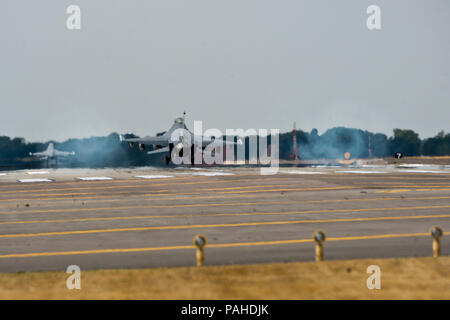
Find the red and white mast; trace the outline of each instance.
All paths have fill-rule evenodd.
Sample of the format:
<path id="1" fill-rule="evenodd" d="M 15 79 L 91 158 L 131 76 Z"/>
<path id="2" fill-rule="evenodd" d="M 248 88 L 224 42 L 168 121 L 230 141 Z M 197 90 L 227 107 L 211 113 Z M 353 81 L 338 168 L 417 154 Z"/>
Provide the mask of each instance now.
<path id="1" fill-rule="evenodd" d="M 297 140 L 296 133 L 296 122 L 294 122 L 293 127 L 293 132 L 292 130 L 293 138 L 293 153 L 291 155 L 291 159 L 295 160 L 299 159 L 298 152 Z"/>

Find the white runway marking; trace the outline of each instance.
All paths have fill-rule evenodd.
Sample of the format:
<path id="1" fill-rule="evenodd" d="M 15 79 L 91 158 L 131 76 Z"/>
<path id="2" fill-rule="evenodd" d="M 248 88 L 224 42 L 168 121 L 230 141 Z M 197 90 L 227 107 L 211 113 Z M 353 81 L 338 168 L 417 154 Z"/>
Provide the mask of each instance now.
<path id="1" fill-rule="evenodd" d="M 396 172 L 402 173 L 400 172 L 413 173 L 450 173 L 450 172 L 446 171 L 440 171 L 424 170 L 396 170 Z"/>
<path id="2" fill-rule="evenodd" d="M 310 167 L 314 168 L 339 168 L 342 166 L 330 165 L 314 165 Z"/>
<path id="3" fill-rule="evenodd" d="M 5 176 L 7 174 L 5 173 L 0 173 L 0 176 Z"/>
<path id="4" fill-rule="evenodd" d="M 373 174 L 371 173 L 377 174 L 381 174 L 386 173 L 388 172 L 376 171 L 366 171 L 360 170 L 362 171 L 334 171 L 337 173 L 347 173 L 364 174 Z"/>
<path id="5" fill-rule="evenodd" d="M 50 173 L 47 171 L 29 171 L 31 172 L 27 172 L 27 174 L 32 175 L 48 174 Z"/>
<path id="6" fill-rule="evenodd" d="M 19 182 L 24 183 L 42 182 L 51 182 L 54 180 L 48 179 L 22 179 L 18 180 Z"/>
<path id="7" fill-rule="evenodd" d="M 168 178 L 173 178 L 173 176 L 161 175 L 143 175 L 141 176 L 134 176 L 137 178 L 147 179 L 151 179 Z"/>
<path id="8" fill-rule="evenodd" d="M 77 179 L 85 181 L 92 181 L 109 180 L 113 180 L 113 178 L 107 177 L 77 177 Z"/>
<path id="9" fill-rule="evenodd" d="M 280 170 L 279 173 L 290 174 L 326 174 L 326 172 L 322 172 L 308 171 L 292 170 Z"/>
<path id="10" fill-rule="evenodd" d="M 196 173 L 193 173 L 193 175 L 206 176 L 223 176 L 234 175 L 233 173 L 217 172 L 200 172 Z"/>

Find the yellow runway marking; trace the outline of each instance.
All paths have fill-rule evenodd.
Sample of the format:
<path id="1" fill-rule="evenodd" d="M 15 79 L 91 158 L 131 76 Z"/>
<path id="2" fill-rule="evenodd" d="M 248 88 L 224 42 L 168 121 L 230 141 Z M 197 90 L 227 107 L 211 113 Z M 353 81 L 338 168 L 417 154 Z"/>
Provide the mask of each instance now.
<path id="1" fill-rule="evenodd" d="M 103 181 L 86 181 L 76 180 L 61 182 L 53 182 L 51 186 L 56 186 L 72 184 L 82 184 L 86 185 L 107 183 L 110 184 L 129 183 L 129 182 L 133 183 L 140 182 L 144 183 L 164 181 L 175 180 L 184 180 L 188 179 L 197 178 L 196 176 L 186 176 L 184 177 L 162 178 L 157 178 L 149 180 L 141 179 L 120 179 L 108 180 L 107 182 Z M 47 186 L 48 188 L 48 183 L 36 183 L 31 185 L 27 185 L 16 183 L 10 185 L 25 187 L 34 187 Z"/>
<path id="2" fill-rule="evenodd" d="M 294 175 L 280 173 L 272 178 L 262 177 L 256 174 L 235 174 L 224 179 L 220 179 L 211 181 L 211 177 L 197 176 L 189 176 L 166 178 L 158 178 L 149 180 L 141 179 L 116 179 L 107 182 L 109 188 L 116 188 L 126 187 L 119 184 L 123 183 L 138 183 L 142 186 L 169 185 L 180 184 L 177 180 L 198 180 L 200 181 L 188 182 L 181 182 L 181 184 L 193 184 L 226 183 L 237 182 L 258 181 L 281 180 L 279 179 L 295 181 L 299 179 Z M 400 174 L 394 172 L 382 177 L 385 179 L 414 180 L 448 180 L 450 178 L 438 176 L 435 174 L 425 175 L 427 176 L 418 178 L 414 177 L 408 177 L 408 175 Z M 334 178 L 332 177 L 334 176 L 340 180 L 344 179 L 355 180 L 353 179 L 375 180 L 379 178 L 379 176 L 369 174 L 364 176 L 358 175 L 350 175 L 346 173 L 337 173 L 327 172 L 326 177 Z M 82 181 L 72 180 L 74 181 L 54 182 L 51 185 L 55 187 L 66 185 L 81 184 L 87 186 L 83 188 L 92 188 L 88 185 L 101 184 L 105 184 L 105 181 Z M 34 187 L 49 186 L 48 183 L 44 184 L 38 184 L 28 185 L 15 183 L 14 186 L 26 188 Z M 30 189 L 26 190 L 16 190 L 12 192 L 20 192 L 37 191 L 35 190 Z M 58 189 L 53 188 L 49 189 L 41 189 L 45 191 L 50 190 L 60 190 Z M 10 192 L 0 189 L 0 194 Z M 246 179 L 233 179 L 240 177 L 250 177 Z M 154 182 L 158 182 L 158 184 L 154 184 Z M 3 187 L 0 183 L 0 188 Z M 68 188 L 63 188 L 67 190 Z"/>
<path id="3" fill-rule="evenodd" d="M 220 206 L 253 205 L 264 204 L 264 202 L 260 203 L 256 202 L 257 203 L 219 203 L 191 204 L 169 205 L 146 205 L 126 206 L 104 207 L 82 208 L 58 209 L 33 210 L 17 212 L 0 212 L 0 215 L 21 214 L 51 213 L 59 213 L 82 212 L 98 211 L 113 210 L 119 210 L 142 209 L 169 208 L 179 208 L 202 207 Z M 283 202 L 277 202 L 271 204 L 281 203 Z"/>
<path id="4" fill-rule="evenodd" d="M 71 192 L 69 193 L 65 193 L 43 194 L 34 194 L 31 196 L 36 197 L 46 197 L 42 199 L 46 199 L 49 197 L 59 196 L 59 197 L 63 196 L 67 196 L 62 199 L 70 200 L 74 198 L 74 197 L 95 195 L 95 193 L 89 192 L 81 192 L 73 193 L 75 192 Z M 108 192 L 107 195 L 97 196 L 98 197 L 108 197 L 114 195 L 114 196 L 121 195 L 130 195 L 130 193 L 128 192 Z M 166 190 L 151 190 L 152 193 L 162 193 L 164 192 L 166 193 L 170 190 L 164 189 Z M 11 201 L 11 199 L 1 199 L 0 201 Z M 23 198 L 18 198 L 16 199 L 12 199 L 15 200 L 26 200 Z M 31 198 L 31 200 L 38 200 L 41 198 Z M 137 193 L 134 195 L 143 195 Z M 148 190 L 144 191 L 148 193 Z"/>
<path id="5" fill-rule="evenodd" d="M 158 199 L 152 194 L 149 195 L 145 194 L 136 194 L 120 193 L 121 195 L 125 194 L 129 195 L 125 199 L 126 201 L 129 197 L 138 198 L 142 200 L 151 201 L 157 200 L 188 199 L 190 200 L 195 199 L 204 199 L 235 198 L 251 198 L 255 196 L 251 194 L 249 195 L 233 195 L 233 194 L 224 196 L 219 194 L 216 194 L 200 196 L 194 195 L 187 196 L 180 194 L 164 194 L 164 196 Z M 50 198 L 54 195 L 49 195 L 45 198 L 26 198 L 4 199 L 0 199 L 0 202 L 29 201 L 43 201 L 66 200 L 74 200 L 78 201 L 94 199 L 116 198 L 117 193 L 107 193 L 110 195 L 94 196 L 70 197 L 64 197 Z M 111 200 L 107 200 L 89 201 L 92 202 L 110 202 L 123 201 L 124 197 Z M 168 198 L 167 195 L 175 195 L 175 196 Z M 65 194 L 68 196 L 72 196 L 75 194 Z M 148 197 L 152 199 L 146 199 L 145 197 Z"/>
<path id="6" fill-rule="evenodd" d="M 106 183 L 109 185 L 113 184 L 126 183 L 130 182 L 133 183 L 151 184 L 153 182 L 185 180 L 203 180 L 207 183 L 211 177 L 201 176 L 195 176 L 185 175 L 187 176 L 182 176 L 167 178 L 143 179 L 139 178 L 129 179 L 117 179 L 106 181 L 89 181 L 73 180 L 72 181 L 54 182 L 50 185 L 55 186 L 75 184 L 81 184 L 85 185 Z M 227 177 L 227 180 L 217 180 L 217 182 L 226 181 L 232 180 L 230 178 L 247 176 L 256 178 L 261 177 L 260 175 L 246 174 L 236 174 L 229 176 L 214 176 L 218 178 Z M 14 183 L 13 186 L 28 187 L 32 187 L 49 186 L 49 183 L 36 183 L 31 185 L 27 185 L 18 183 Z M 249 180 L 253 181 L 256 179 L 252 178 L 253 179 L 249 179 L 233 180 L 234 181 L 242 181 Z"/>
<path id="7" fill-rule="evenodd" d="M 95 190 L 110 189 L 133 188 L 138 188 L 153 187 L 186 185 L 207 184 L 214 184 L 229 183 L 252 182 L 261 180 L 264 181 L 268 181 L 279 180 L 279 178 L 267 178 L 263 179 L 237 179 L 233 180 L 229 179 L 225 180 L 207 180 L 188 182 L 161 183 L 152 183 L 149 181 L 133 180 L 129 180 L 134 183 L 138 182 L 140 184 L 122 185 L 112 185 L 108 181 L 108 185 L 104 186 L 89 186 L 61 188 L 32 189 L 18 190 L 0 190 L 0 194 L 21 193 L 48 192 L 53 191 L 76 190 Z M 171 180 L 176 180 L 179 178 L 171 178 Z M 43 185 L 48 187 L 48 183 Z M 292 180 L 295 184 L 296 180 Z M 104 180 L 100 182 L 105 183 Z M 185 179 L 184 177 L 179 179 Z"/>
<path id="8" fill-rule="evenodd" d="M 435 190 L 440 191 L 449 191 L 450 189 L 450 188 L 446 188 L 442 189 L 438 188 L 430 188 L 426 189 L 417 189 L 414 191 L 437 191 Z"/>
<path id="9" fill-rule="evenodd" d="M 231 223 L 221 224 L 199 225 L 187 225 L 165 226 L 142 227 L 124 228 L 101 229 L 68 231 L 40 233 L 16 234 L 6 234 L 0 235 L 0 238 L 15 238 L 34 237 L 49 236 L 72 235 L 100 233 L 125 232 L 146 231 L 155 230 L 178 230 L 187 229 L 210 228 L 239 227 L 265 226 L 274 225 L 308 224 L 321 223 L 344 222 L 352 222 L 398 220 L 432 219 L 441 218 L 449 218 L 450 214 L 445 214 L 441 215 L 406 216 L 388 217 L 360 218 L 327 219 L 311 220 L 278 221 Z"/>
<path id="10" fill-rule="evenodd" d="M 447 188 L 447 186 L 443 186 L 441 189 L 441 187 L 437 188 L 436 187 L 432 188 L 429 188 L 415 189 L 416 192 L 433 191 L 449 191 L 450 189 L 450 188 Z M 401 189 L 397 190 L 389 190 L 377 191 L 377 193 L 394 193 L 409 192 L 413 190 L 411 189 Z M 410 186 L 416 188 L 418 187 L 416 186 Z"/>
<path id="11" fill-rule="evenodd" d="M 144 190 L 148 187 L 153 187 L 168 186 L 165 184 L 155 184 L 146 186 L 138 185 L 113 186 L 91 187 L 66 188 L 56 189 L 48 189 L 26 190 L 16 190 L 0 191 L 0 194 L 27 193 L 34 193 L 43 192 L 58 191 L 81 190 L 104 190 L 106 189 L 141 188 Z M 257 188 L 280 187 L 299 187 L 297 186 L 306 187 L 302 184 L 294 184 L 273 185 L 253 186 L 246 186 L 240 188 Z M 241 187 L 234 187 L 230 188 L 214 188 L 216 189 L 205 188 L 195 189 L 198 193 L 187 193 L 190 194 L 199 194 L 202 192 L 212 190 L 223 190 L 236 189 Z M 42 196 L 66 195 L 70 196 L 77 195 L 84 195 L 95 194 L 93 193 L 74 193 L 70 193 L 42 194 L 42 193 L 37 195 Z M 201 182 L 184 182 L 176 184 L 176 186 L 190 184 L 197 184 Z M 207 183 L 210 184 L 218 182 L 216 181 L 209 181 L 201 183 Z M 167 193 L 176 195 L 180 193 L 177 192 Z M 147 190 L 153 192 L 158 192 L 158 190 Z M 335 188 L 347 188 L 345 187 L 332 187 Z M 117 194 L 127 194 L 122 192 Z M 428 186 L 420 186 L 423 187 L 430 187 Z M 353 185 L 351 188 L 355 188 Z"/>
<path id="12" fill-rule="evenodd" d="M 383 181 L 383 184 L 394 185 L 392 186 L 399 185 L 412 184 L 416 184 L 419 182 L 417 181 L 408 182 L 404 181 L 398 182 L 393 182 Z M 432 183 L 437 185 L 438 184 L 448 184 L 450 179 L 445 179 L 448 181 L 441 181 L 443 182 L 438 181 L 434 181 L 434 179 L 430 179 L 432 178 L 426 180 L 433 180 Z M 374 183 L 377 183 L 377 181 L 374 181 Z M 430 183 L 432 182 L 428 182 L 426 183 Z M 369 180 L 368 182 L 370 182 Z M 422 182 L 421 180 L 420 182 Z"/>
<path id="13" fill-rule="evenodd" d="M 424 177 L 422 172 L 420 177 L 415 176 L 420 173 L 416 173 L 413 178 L 411 173 L 396 174 L 391 172 L 387 172 L 381 175 L 375 174 L 356 174 L 352 175 L 348 174 L 330 174 L 328 173 L 322 176 L 338 180 L 346 179 L 351 180 L 357 179 L 374 180 L 382 178 L 382 179 L 399 180 L 411 180 L 415 181 L 420 180 L 439 180 L 448 181 L 450 178 L 449 176 L 441 176 L 435 173 L 430 173 L 425 176 Z M 450 170 L 449 172 L 443 174 L 450 174 Z"/>
<path id="14" fill-rule="evenodd" d="M 390 190 L 378 191 L 375 193 L 395 193 L 408 192 L 412 190 L 410 189 L 402 189 L 398 190 Z"/>
<path id="15" fill-rule="evenodd" d="M 61 191 L 65 191 L 88 190 L 97 190 L 118 189 L 122 189 L 139 188 L 146 189 L 144 188 L 158 187 L 164 184 L 154 184 L 152 185 L 128 185 L 114 186 L 88 187 L 84 187 L 62 188 L 57 188 L 41 189 L 31 190 L 33 189 L 21 190 L 14 190 L 0 191 L 0 194 L 4 194 L 25 193 L 31 193 Z M 185 184 L 193 184 L 190 182 L 188 183 L 184 182 L 176 185 Z"/>
<path id="16" fill-rule="evenodd" d="M 38 198 L 40 197 L 32 198 L 17 198 L 1 199 L 0 202 L 4 202 L 33 201 L 45 201 L 66 200 L 75 200 L 79 201 L 89 199 L 105 199 L 104 202 L 112 201 L 106 199 L 110 198 L 117 198 L 117 195 L 112 195 L 94 196 L 90 196 L 70 197 L 53 197 L 56 195 L 46 195 L 46 197 L 44 198 Z M 121 201 L 124 199 L 116 199 L 113 201 Z M 7 207 L 5 206 L 0 206 L 3 207 Z M 70 194 L 65 194 L 68 195 Z"/>
<path id="17" fill-rule="evenodd" d="M 210 189 L 204 189 L 205 192 L 198 192 L 181 193 L 175 192 L 171 193 L 151 194 L 144 194 L 149 197 L 166 196 L 173 196 L 186 195 L 217 194 L 228 194 L 251 193 L 259 193 L 280 192 L 303 191 L 315 191 L 338 190 L 343 190 L 358 189 L 361 187 L 353 186 L 347 187 L 326 187 L 304 188 L 306 187 L 298 188 L 286 188 L 274 189 L 252 190 L 230 191 L 210 192 L 206 192 Z M 273 187 L 272 185 L 268 187 Z"/>
<path id="18" fill-rule="evenodd" d="M 134 182 L 138 182 L 140 184 L 122 185 L 110 185 L 110 184 L 102 186 L 86 186 L 62 188 L 31 189 L 11 190 L 0 190 L 0 194 L 29 193 L 55 192 L 56 191 L 97 190 L 122 189 L 145 188 L 175 186 L 185 185 L 208 184 L 235 183 L 247 182 L 251 181 L 251 182 L 280 180 L 280 178 L 264 178 L 266 179 L 258 178 L 259 179 L 252 178 L 254 179 L 214 180 L 191 181 L 187 182 L 163 183 L 143 183 L 138 180 L 129 180 Z M 400 187 L 407 188 L 430 188 L 434 187 L 439 188 L 446 187 L 450 187 L 449 185 L 444 186 L 442 185 L 404 185 L 402 186 L 395 186 L 396 188 Z M 387 186 L 379 186 L 366 185 L 358 187 L 362 188 L 381 188 Z M 292 186 L 298 186 L 298 179 L 289 179 L 293 182 Z M 226 188 L 217 188 L 213 190 L 226 190 Z M 198 189 L 199 191 L 203 191 L 205 189 Z M 171 180 L 179 178 L 171 178 Z M 262 186 L 267 188 L 267 185 Z M 271 186 L 277 186 L 276 184 Z"/>
<path id="19" fill-rule="evenodd" d="M 211 177 L 199 176 L 189 176 L 180 176 L 169 178 L 157 178 L 149 180 L 136 178 L 132 179 L 115 179 L 107 182 L 108 184 L 135 183 L 149 184 L 153 182 L 159 182 L 183 180 L 203 180 L 203 182 L 208 182 Z M 217 180 L 216 183 L 243 181 L 253 181 L 258 180 L 265 181 L 269 179 L 276 180 L 289 178 L 293 180 L 298 179 L 295 175 L 279 173 L 273 178 L 262 177 L 258 174 L 252 173 L 248 173 L 244 174 L 235 174 L 231 176 L 225 176 L 227 180 Z M 421 178 L 413 177 L 408 177 L 409 173 L 393 172 L 388 172 L 387 175 L 383 176 L 383 179 L 416 180 L 447 180 L 450 178 L 440 176 L 435 173 L 431 174 L 421 173 Z M 333 175 L 340 180 L 344 178 L 349 180 L 358 179 L 365 179 L 365 180 L 373 178 L 374 180 L 379 178 L 379 176 L 371 174 L 363 175 L 350 175 L 347 173 L 342 173 L 326 172 L 326 176 L 333 178 Z M 52 186 L 68 185 L 80 183 L 86 185 L 101 184 L 106 182 L 104 181 L 83 181 L 73 180 L 71 181 L 57 181 L 52 183 Z M 33 187 L 48 186 L 48 184 L 38 183 L 31 185 L 27 185 L 16 183 L 13 185 L 23 187 Z M 247 179 L 235 179 L 233 178 L 250 177 Z M 141 174 L 137 172 L 136 174 Z"/>
<path id="20" fill-rule="evenodd" d="M 172 196 L 189 195 L 216 195 L 229 194 L 252 193 L 261 193 L 278 192 L 301 191 L 318 191 L 341 190 L 346 190 L 357 189 L 360 187 L 356 187 L 350 186 L 352 187 L 325 187 L 319 188 L 295 188 L 273 189 L 254 190 L 236 191 L 215 192 L 193 193 L 179 193 L 175 192 L 171 193 L 164 193 L 138 194 L 140 196 L 153 197 L 151 198 L 164 196 L 168 197 Z M 69 196 L 73 196 L 67 198 L 68 200 L 73 199 L 74 194 L 66 194 Z M 134 194 L 129 196 L 139 196 Z M 193 197 L 189 197 L 190 200 Z M 172 199 L 170 198 L 164 198 L 167 199 Z"/>
<path id="21" fill-rule="evenodd" d="M 127 193 L 119 193 L 122 194 L 128 194 L 129 196 L 125 199 L 116 197 L 117 193 L 108 193 L 108 195 L 94 196 L 78 196 L 75 198 L 74 196 L 79 194 L 68 193 L 70 194 L 63 194 L 72 197 L 51 197 L 55 195 L 42 195 L 46 198 L 20 198 L 0 199 L 0 202 L 17 202 L 21 201 L 25 202 L 38 201 L 52 201 L 59 200 L 76 201 L 78 202 L 86 200 L 92 200 L 88 202 L 90 203 L 115 202 L 139 198 L 145 201 L 162 200 L 167 200 L 166 195 L 158 199 L 153 196 L 151 199 L 145 198 L 145 195 L 139 194 L 130 195 Z M 251 195 L 225 195 L 227 196 L 219 195 L 191 196 L 178 196 L 172 197 L 169 199 L 187 199 L 191 200 L 195 199 L 228 198 L 251 198 L 255 196 Z M 429 198 L 425 197 L 426 198 L 409 198 L 412 199 L 424 200 L 427 199 L 434 199 L 434 197 Z M 159 190 L 153 192 L 164 192 L 168 190 Z M 445 199 L 448 197 L 439 197 L 435 199 Z M 380 192 L 383 193 L 396 193 L 394 192 Z M 441 190 L 450 190 L 450 189 L 438 189 Z M 88 195 L 91 193 L 83 193 L 84 194 Z M 428 191 L 428 189 L 423 189 L 420 191 L 424 190 Z M 0 207 L 9 207 L 4 205 Z M 322 200 L 326 202 L 329 200 Z M 115 199 L 108 199 L 113 198 Z"/>
<path id="22" fill-rule="evenodd" d="M 229 194 L 250 193 L 259 193 L 280 192 L 303 191 L 310 191 L 343 190 L 358 189 L 361 187 L 352 186 L 347 187 L 327 187 L 305 188 L 293 188 L 273 189 L 253 190 L 231 191 L 209 192 L 205 194 Z M 175 193 L 159 194 L 168 196 L 173 195 L 198 195 L 202 193 L 196 193 Z M 146 194 L 146 196 L 158 196 L 160 195 Z"/>
<path id="23" fill-rule="evenodd" d="M 206 198 L 205 195 L 210 195 L 214 197 L 213 195 L 230 194 L 259 193 L 287 192 L 304 191 L 319 191 L 342 190 L 370 189 L 393 188 L 392 186 L 344 186 L 342 187 L 334 187 L 294 188 L 267 189 L 255 190 L 224 191 L 208 192 L 210 189 L 200 189 L 205 192 L 188 192 L 190 193 L 168 192 L 164 193 L 164 190 L 152 190 L 150 194 L 149 193 L 131 194 L 124 192 L 110 193 L 109 191 L 107 195 L 95 196 L 95 193 L 76 193 L 54 194 L 39 194 L 35 196 L 53 197 L 66 195 L 65 200 L 81 200 L 82 197 L 75 198 L 75 196 L 83 196 L 94 195 L 91 197 L 84 197 L 90 199 L 110 197 L 113 195 L 127 195 L 135 197 L 138 196 L 153 197 L 151 198 L 160 197 L 165 197 L 166 199 L 175 198 L 180 198 L 180 196 L 195 196 L 204 195 L 201 197 Z M 18 198 L 14 199 L 0 199 L 0 202 L 4 202 L 32 200 L 46 200 L 48 201 L 55 198 L 29 198 L 25 199 Z M 440 188 L 426 189 L 418 189 L 416 190 L 429 191 L 448 191 L 450 188 L 446 188 L 438 187 Z M 398 190 L 387 190 L 383 193 L 394 193 Z M 406 186 L 407 187 L 418 188 L 423 188 L 423 186 Z M 401 187 L 406 187 L 404 186 L 398 186 Z"/>
<path id="24" fill-rule="evenodd" d="M 285 205 L 296 204 L 321 203 L 341 203 L 364 202 L 378 201 L 405 200 L 435 200 L 450 199 L 450 196 L 438 196 L 434 197 L 420 197 L 398 198 L 392 197 L 372 198 L 350 199 L 335 199 L 313 200 L 285 201 L 269 201 L 247 202 L 217 203 L 178 204 L 170 205 L 149 205 L 127 206 L 104 207 L 82 208 L 52 209 L 23 211 L 15 212 L 0 212 L 0 215 L 30 214 L 43 213 L 59 213 L 82 212 L 113 210 L 145 209 L 172 208 L 208 207 L 244 206 L 271 205 L 281 204 Z M 0 225 L 5 224 L 28 223 L 38 223 L 39 220 L 34 222 L 18 221 L 0 222 Z M 88 220 L 89 222 L 98 218 L 90 218 L 93 220 Z M 75 221 L 73 220 L 64 220 L 67 221 Z"/>
<path id="25" fill-rule="evenodd" d="M 142 196 L 146 195 L 141 193 L 142 194 L 137 193 L 135 194 L 131 194 L 127 192 L 108 192 L 108 195 L 97 195 L 94 193 L 72 193 L 50 194 L 34 194 L 32 198 L 16 198 L 0 199 L 0 202 L 23 201 L 27 201 L 27 200 L 31 201 L 36 200 L 48 201 L 55 200 L 74 200 L 89 199 L 104 198 L 108 198 L 115 197 L 123 195 L 132 196 Z M 152 190 L 153 193 L 164 192 L 168 193 L 168 190 Z"/>
<path id="26" fill-rule="evenodd" d="M 246 189 L 256 188 L 260 188 L 279 187 L 294 187 L 303 186 L 304 188 L 304 185 L 294 184 L 285 184 L 283 185 L 259 185 L 243 186 L 233 187 L 213 188 L 204 188 L 196 189 L 196 191 L 210 191 L 227 190 Z"/>
<path id="27" fill-rule="evenodd" d="M 190 218 L 197 217 L 212 217 L 235 216 L 253 216 L 276 215 L 289 215 L 304 214 L 327 213 L 350 213 L 359 212 L 382 211 L 395 211 L 414 210 L 437 209 L 443 209 L 450 208 L 450 204 L 445 206 L 424 206 L 406 207 L 384 208 L 374 208 L 352 209 L 341 209 L 309 210 L 296 211 L 276 212 L 264 212 L 230 213 L 204 214 L 192 214 L 170 215 L 162 215 L 158 216 L 152 215 L 121 217 L 90 218 L 78 219 L 56 220 L 45 220 L 48 222 L 72 222 L 95 221 L 104 221 L 127 220 L 153 219 L 168 218 L 175 218 L 186 217 Z M 12 222 L 3 222 L 0 224 L 13 224 L 28 223 L 23 221 L 16 221 Z M 44 223 L 38 220 L 29 223 Z"/>
<path id="28" fill-rule="evenodd" d="M 36 200 L 41 201 L 66 200 L 75 200 L 80 201 L 88 199 L 95 199 L 116 198 L 112 200 L 108 200 L 88 201 L 91 202 L 110 202 L 123 201 L 123 198 L 118 198 L 114 195 L 110 196 L 103 195 L 101 196 L 83 197 L 71 198 L 73 197 L 53 198 L 29 198 L 5 199 L 0 201 L 32 201 Z M 170 199 L 208 199 L 215 198 L 213 199 L 220 198 L 250 198 L 254 195 L 229 195 L 225 196 L 215 195 L 211 195 L 209 196 L 183 196 L 171 197 Z M 159 199 L 152 198 L 146 200 L 145 195 L 139 194 L 129 195 L 129 197 L 137 198 L 148 201 L 161 200 L 167 200 L 166 197 Z"/>
<path id="29" fill-rule="evenodd" d="M 224 191 L 218 192 L 216 193 L 223 194 L 227 194 L 232 193 L 230 194 L 241 193 L 250 193 L 273 192 L 281 192 L 298 191 L 302 191 L 335 190 L 341 190 L 362 189 L 366 189 L 385 188 L 386 186 L 348 186 L 344 187 L 334 187 L 312 188 L 296 188 L 274 189 L 255 190 L 235 191 Z M 192 194 L 198 194 L 196 193 L 185 193 L 185 195 Z M 439 189 L 437 188 L 433 190 L 448 190 L 446 189 Z M 406 186 L 402 186 L 400 187 L 404 187 Z M 391 186 L 388 187 L 391 188 Z M 216 192 L 211 192 L 214 193 Z"/>
<path id="30" fill-rule="evenodd" d="M 143 248 L 132 248 L 110 249 L 87 250 L 73 251 L 48 252 L 32 253 L 8 254 L 0 255 L 0 259 L 17 258 L 27 258 L 34 257 L 55 256 L 77 255 L 88 254 L 115 253 L 149 252 L 156 251 L 181 250 L 195 249 L 194 245 L 182 245 L 178 246 L 153 247 Z M 256 242 L 230 243 L 218 244 L 208 244 L 206 248 L 226 248 L 250 246 L 280 245 L 304 243 L 312 243 L 313 239 L 299 239 L 297 240 L 262 241 Z M 341 241 L 364 240 L 384 239 L 393 238 L 404 238 L 429 236 L 429 233 L 408 233 L 406 234 L 393 234 L 379 235 L 357 236 L 328 238 L 327 241 Z"/>
<path id="31" fill-rule="evenodd" d="M 132 196 L 145 196 L 149 197 L 164 196 L 194 195 L 209 194 L 223 194 L 246 193 L 271 192 L 296 191 L 332 190 L 336 190 L 355 189 L 359 187 L 350 186 L 352 187 L 335 187 L 313 188 L 300 188 L 278 189 L 249 190 L 241 191 L 236 191 L 214 192 L 205 192 L 211 189 L 199 189 L 200 192 L 181 193 L 177 192 L 165 193 L 161 193 L 161 190 L 151 190 L 151 194 L 146 193 L 142 194 L 132 194 Z M 96 193 L 67 193 L 63 194 L 39 194 L 35 196 L 59 196 L 66 195 L 69 200 L 75 196 L 82 195 L 93 195 Z M 114 193 L 108 192 L 107 196 L 112 194 L 117 195 L 129 195 L 129 193 L 122 192 Z M 276 185 L 270 185 L 264 187 L 276 187 Z M 11 201 L 8 199 L 0 200 L 1 201 Z"/>

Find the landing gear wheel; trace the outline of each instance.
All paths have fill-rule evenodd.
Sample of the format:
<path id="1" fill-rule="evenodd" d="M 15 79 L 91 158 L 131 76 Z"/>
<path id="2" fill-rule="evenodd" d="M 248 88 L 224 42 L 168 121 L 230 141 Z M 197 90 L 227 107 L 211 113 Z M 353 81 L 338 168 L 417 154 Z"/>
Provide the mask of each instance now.
<path id="1" fill-rule="evenodd" d="M 191 159 L 191 166 L 194 166 L 195 158 L 195 148 L 193 144 L 191 147 L 190 157 Z"/>

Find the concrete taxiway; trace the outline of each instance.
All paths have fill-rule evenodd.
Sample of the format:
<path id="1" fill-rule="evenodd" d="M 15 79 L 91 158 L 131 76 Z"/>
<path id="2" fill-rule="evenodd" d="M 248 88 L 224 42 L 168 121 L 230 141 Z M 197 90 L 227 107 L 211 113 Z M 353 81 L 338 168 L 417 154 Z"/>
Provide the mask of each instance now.
<path id="1" fill-rule="evenodd" d="M 52 270 L 64 270 L 70 265 L 79 265 L 80 269 L 195 266 L 195 250 L 192 244 L 193 235 L 201 233 L 209 239 L 205 251 L 205 264 L 256 263 L 282 261 L 309 261 L 314 259 L 313 231 L 320 229 L 326 231 L 325 259 L 334 259 L 427 256 L 432 254 L 429 231 L 432 226 L 438 225 L 448 232 L 450 228 L 450 166 L 425 166 L 409 164 L 404 166 L 281 168 L 278 174 L 263 176 L 258 168 L 249 168 L 105 169 L 99 170 L 73 169 L 3 172 L 0 176 L 0 272 Z M 450 234 L 442 238 L 442 255 L 450 255 Z"/>

